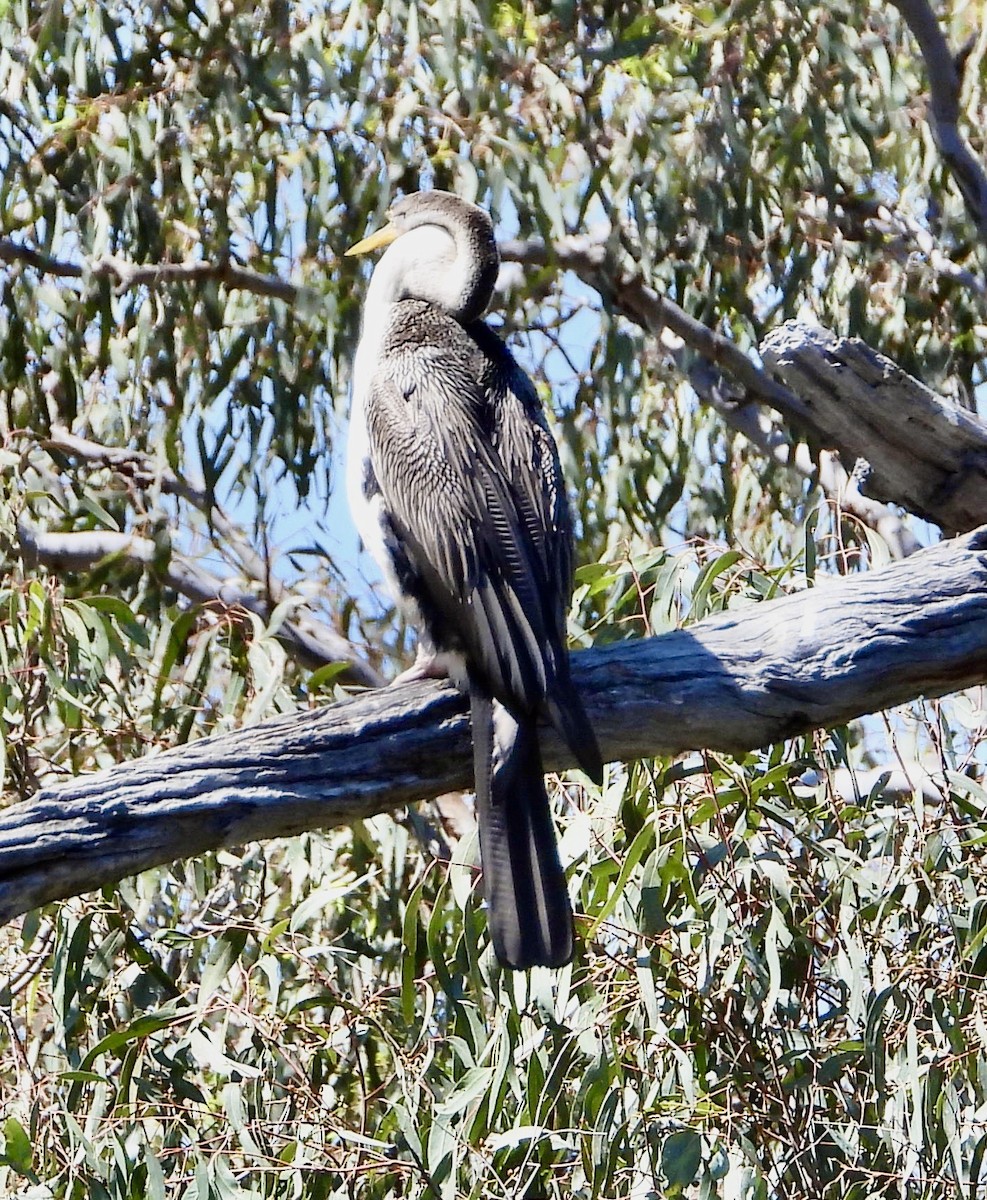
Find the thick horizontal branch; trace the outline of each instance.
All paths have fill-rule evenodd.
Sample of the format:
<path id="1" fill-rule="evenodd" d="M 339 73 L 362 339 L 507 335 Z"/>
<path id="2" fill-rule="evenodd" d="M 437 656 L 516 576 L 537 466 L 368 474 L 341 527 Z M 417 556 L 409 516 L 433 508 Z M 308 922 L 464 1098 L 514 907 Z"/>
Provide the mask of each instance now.
<path id="1" fill-rule="evenodd" d="M 113 531 L 51 533 L 37 530 L 21 521 L 17 526 L 21 553 L 28 566 L 42 565 L 53 571 L 77 571 L 89 569 L 107 559 L 119 557 L 142 566 L 157 569 L 169 587 L 197 603 L 214 603 L 229 609 L 241 609 L 269 622 L 273 611 L 271 602 L 252 593 L 240 581 L 218 577 L 187 556 L 166 548 L 162 551 L 152 539 Z M 315 668 L 331 663 L 346 663 L 346 680 L 365 686 L 378 686 L 382 680 L 375 670 L 357 655 L 353 646 L 338 633 L 310 617 L 300 615 L 282 622 L 275 634 L 305 667 Z"/>
<path id="2" fill-rule="evenodd" d="M 987 520 L 987 425 L 965 409 L 935 395 L 927 387 L 857 339 L 837 337 L 827 331 L 792 322 L 773 330 L 760 346 L 764 363 L 801 397 L 806 413 L 804 424 L 822 446 L 838 449 L 846 464 L 862 458 L 867 465 L 862 490 L 879 500 L 897 503 L 950 532 L 969 530 Z"/>
<path id="3" fill-rule="evenodd" d="M 690 629 L 576 654 L 573 667 L 607 760 L 624 760 L 702 748 L 741 752 L 924 696 L 936 696 L 987 681 L 987 529 L 924 550 L 883 570 L 835 580 L 822 580 L 810 591 L 716 616 Z M 108 884 L 143 869 L 225 846 L 337 825 L 470 785 L 471 758 L 466 704 L 450 685 L 427 682 L 371 692 L 356 699 L 201 742 L 45 789 L 30 801 L 0 811 L 0 919 L 5 920 L 40 904 Z M 546 730 L 545 763 L 551 770 L 573 766 L 573 756 Z"/>

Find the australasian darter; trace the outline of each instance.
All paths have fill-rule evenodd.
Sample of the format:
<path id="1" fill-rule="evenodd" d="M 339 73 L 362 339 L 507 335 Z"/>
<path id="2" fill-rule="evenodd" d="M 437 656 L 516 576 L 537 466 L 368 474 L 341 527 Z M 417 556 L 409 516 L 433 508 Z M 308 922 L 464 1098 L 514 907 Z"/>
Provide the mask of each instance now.
<path id="1" fill-rule="evenodd" d="M 592 779 L 602 780 L 601 752 L 571 677 L 565 641 L 566 615 L 572 588 L 572 529 L 558 455 L 534 388 L 497 335 L 481 319 L 495 286 L 500 259 L 488 213 L 448 193 L 435 191 L 410 194 L 391 207 L 388 224 L 347 251 L 351 255 L 389 246 L 374 269 L 364 307 L 362 334 L 355 362 L 348 458 L 348 488 L 356 526 L 406 617 L 418 628 L 421 644 L 414 674 L 447 674 L 470 696 L 476 795 L 484 887 L 495 954 L 508 967 L 563 966 L 573 955 L 573 920 L 545 785 L 537 728 L 538 716 L 548 717 Z"/>

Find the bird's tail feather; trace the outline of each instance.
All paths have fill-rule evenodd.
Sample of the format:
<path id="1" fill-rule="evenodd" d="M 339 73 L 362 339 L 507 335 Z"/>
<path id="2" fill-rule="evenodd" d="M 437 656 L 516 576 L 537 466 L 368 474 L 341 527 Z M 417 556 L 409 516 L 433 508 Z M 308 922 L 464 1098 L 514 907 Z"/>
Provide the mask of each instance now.
<path id="1" fill-rule="evenodd" d="M 471 704 L 476 800 L 489 927 L 497 959 L 515 970 L 537 965 L 559 967 L 570 961 L 573 953 L 573 919 L 564 872 L 559 857 L 534 720 L 515 721 L 499 704 L 495 712 L 493 700 L 471 687 Z"/>
<path id="2" fill-rule="evenodd" d="M 597 739 L 578 693 L 573 686 L 571 680 L 566 677 L 559 682 L 553 694 L 547 697 L 545 703 L 546 713 L 551 723 L 575 755 L 579 765 L 596 784 L 603 784 L 603 762 Z"/>

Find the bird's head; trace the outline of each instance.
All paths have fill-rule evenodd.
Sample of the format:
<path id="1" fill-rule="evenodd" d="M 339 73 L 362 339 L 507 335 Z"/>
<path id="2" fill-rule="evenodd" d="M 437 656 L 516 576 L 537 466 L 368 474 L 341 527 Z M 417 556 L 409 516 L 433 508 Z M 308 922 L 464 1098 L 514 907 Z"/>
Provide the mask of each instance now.
<path id="1" fill-rule="evenodd" d="M 386 281 L 392 299 L 419 299 L 433 303 L 463 323 L 479 318 L 489 303 L 498 274 L 499 260 L 491 218 L 484 210 L 446 191 L 415 192 L 396 201 L 389 210 L 387 224 L 346 250 L 347 255 L 363 254 L 382 247 L 390 247 L 373 274 Z"/>

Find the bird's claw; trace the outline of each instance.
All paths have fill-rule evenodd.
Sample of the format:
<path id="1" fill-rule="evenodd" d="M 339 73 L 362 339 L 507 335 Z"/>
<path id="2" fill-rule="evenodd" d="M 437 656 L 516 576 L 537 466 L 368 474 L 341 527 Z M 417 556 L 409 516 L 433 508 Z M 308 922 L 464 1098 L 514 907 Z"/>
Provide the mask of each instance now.
<path id="1" fill-rule="evenodd" d="M 415 664 L 394 678 L 390 686 L 395 686 L 427 679 L 445 679 L 449 677 L 447 666 L 441 660 L 439 655 L 429 652 L 419 652 Z"/>

